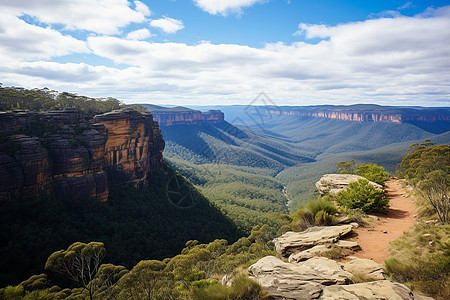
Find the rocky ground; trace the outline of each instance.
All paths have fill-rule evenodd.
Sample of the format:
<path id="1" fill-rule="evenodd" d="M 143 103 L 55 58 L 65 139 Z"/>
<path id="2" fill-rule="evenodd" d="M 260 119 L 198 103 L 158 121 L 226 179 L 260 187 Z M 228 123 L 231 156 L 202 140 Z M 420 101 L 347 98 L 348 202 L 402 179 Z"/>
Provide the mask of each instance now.
<path id="1" fill-rule="evenodd" d="M 387 280 L 383 271 L 383 262 L 389 256 L 388 249 L 388 243 L 414 227 L 416 209 L 412 201 L 404 189 L 397 180 L 391 180 L 385 185 L 390 199 L 390 207 L 386 216 L 374 217 L 368 226 L 360 227 L 356 223 L 324 227 L 312 227 L 302 232 L 288 232 L 274 240 L 277 257 L 268 255 L 249 267 L 249 276 L 259 282 L 268 292 L 273 299 L 423 299 L 432 299 L 414 293 L 405 285 Z M 352 255 L 338 261 L 324 257 L 324 253 L 329 253 L 336 250 L 350 253 Z"/>

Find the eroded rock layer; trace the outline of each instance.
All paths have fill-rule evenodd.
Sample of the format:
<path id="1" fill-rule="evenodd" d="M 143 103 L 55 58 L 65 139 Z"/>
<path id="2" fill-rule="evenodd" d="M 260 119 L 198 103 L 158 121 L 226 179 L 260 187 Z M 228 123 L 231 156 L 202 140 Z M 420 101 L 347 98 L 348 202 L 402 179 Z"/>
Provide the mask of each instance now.
<path id="1" fill-rule="evenodd" d="M 60 199 L 77 200 L 92 197 L 96 197 L 103 201 L 107 201 L 109 181 L 114 180 L 114 184 L 130 182 L 138 185 L 145 185 L 148 172 L 161 167 L 164 144 L 158 125 L 149 114 L 143 114 L 133 111 L 118 111 L 90 118 L 84 117 L 78 109 L 65 109 L 56 111 L 42 112 L 27 112 L 17 111 L 0 113 L 0 199 L 18 198 L 53 194 Z M 112 174 L 109 180 L 107 174 Z"/>

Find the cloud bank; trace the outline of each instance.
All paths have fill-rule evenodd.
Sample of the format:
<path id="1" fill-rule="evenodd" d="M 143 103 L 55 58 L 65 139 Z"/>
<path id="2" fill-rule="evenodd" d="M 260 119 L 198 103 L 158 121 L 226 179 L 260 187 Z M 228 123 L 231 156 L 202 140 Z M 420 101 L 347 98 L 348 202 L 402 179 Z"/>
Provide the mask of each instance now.
<path id="1" fill-rule="evenodd" d="M 155 43 L 147 40 L 152 34 L 145 28 L 135 30 L 124 37 L 99 33 L 120 31 L 120 27 L 109 25 L 96 27 L 97 33 L 82 39 L 46 25 L 32 25 L 21 19 L 22 11 L 16 11 L 21 1 L 15 0 L 0 4 L 0 76 L 4 85 L 14 85 L 32 88 L 46 86 L 56 89 L 94 96 L 111 96 L 123 99 L 128 102 L 188 104 L 247 104 L 263 90 L 278 104 L 296 105 L 374 103 L 389 105 L 420 105 L 449 106 L 450 92 L 450 6 L 437 9 L 429 9 L 423 13 L 412 17 L 401 16 L 383 17 L 333 26 L 301 23 L 291 31 L 304 40 L 290 44 L 272 43 L 260 48 L 231 44 L 216 44 L 204 42 L 199 44 L 171 43 Z M 126 1 L 114 0 L 115 5 L 143 17 L 151 12 L 136 1 L 132 5 Z M 182 25 L 165 16 L 155 25 L 168 33 L 177 32 Z M 67 55 L 74 55 L 102 59 L 110 64 L 67 61 Z M 83 27 L 84 22 L 76 23 L 68 20 L 64 26 Z M 31 15 L 35 9 L 32 5 L 25 13 Z M 57 6 L 58 1 L 44 0 L 49 4 Z M 130 22 L 125 16 L 122 22 Z M 86 1 L 76 0 L 81 4 Z"/>

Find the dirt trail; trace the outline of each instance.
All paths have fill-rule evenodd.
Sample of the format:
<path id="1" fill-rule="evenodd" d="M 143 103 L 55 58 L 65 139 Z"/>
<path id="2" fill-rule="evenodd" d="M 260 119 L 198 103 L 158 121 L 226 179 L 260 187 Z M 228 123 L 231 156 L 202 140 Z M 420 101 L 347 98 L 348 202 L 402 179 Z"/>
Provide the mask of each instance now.
<path id="1" fill-rule="evenodd" d="M 384 260 L 389 257 L 388 249 L 389 242 L 401 236 L 412 229 L 416 220 L 413 216 L 417 214 L 416 208 L 411 198 L 396 179 L 390 179 L 385 185 L 390 207 L 386 216 L 379 216 L 378 220 L 371 222 L 368 227 L 359 227 L 346 239 L 358 242 L 362 250 L 357 252 L 353 256 L 361 258 L 367 258 L 379 263 L 384 263 Z"/>

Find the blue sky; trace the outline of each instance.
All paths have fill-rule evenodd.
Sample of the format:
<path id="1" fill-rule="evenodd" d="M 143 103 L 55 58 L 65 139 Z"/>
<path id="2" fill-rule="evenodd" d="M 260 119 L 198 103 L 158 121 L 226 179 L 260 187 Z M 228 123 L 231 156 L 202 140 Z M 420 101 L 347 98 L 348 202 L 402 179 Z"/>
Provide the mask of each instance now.
<path id="1" fill-rule="evenodd" d="M 0 7 L 0 81 L 5 86 L 42 87 L 96 97 L 116 97 L 128 103 L 146 103 L 184 105 L 205 105 L 248 104 L 261 92 L 265 92 L 278 105 L 305 105 L 371 103 L 395 105 L 450 106 L 450 1 L 394 1 L 270 0 L 137 0 L 1 0 Z"/>

